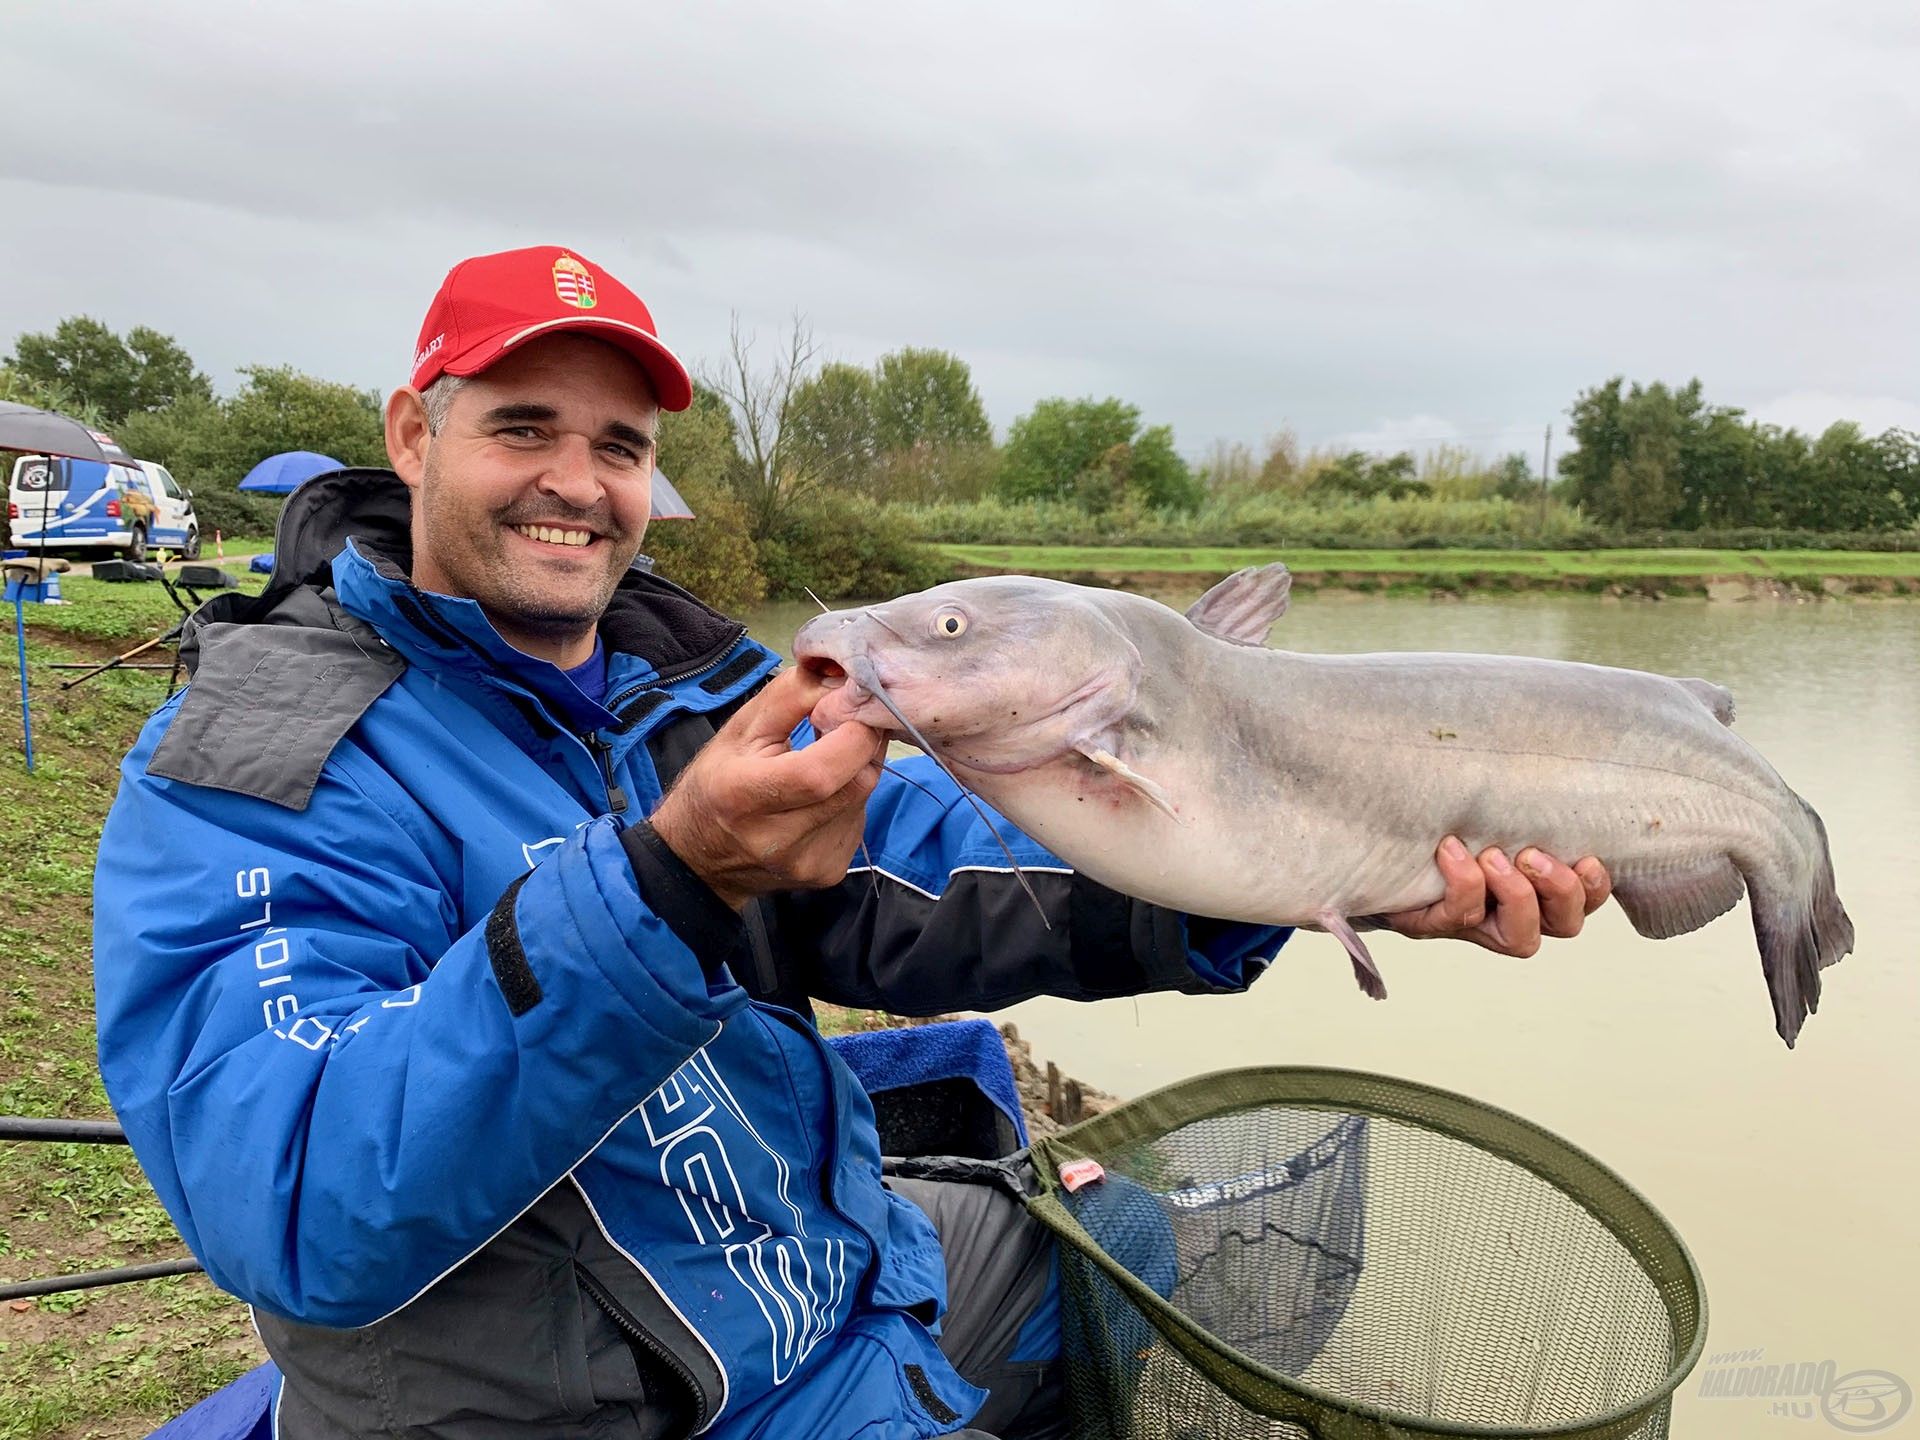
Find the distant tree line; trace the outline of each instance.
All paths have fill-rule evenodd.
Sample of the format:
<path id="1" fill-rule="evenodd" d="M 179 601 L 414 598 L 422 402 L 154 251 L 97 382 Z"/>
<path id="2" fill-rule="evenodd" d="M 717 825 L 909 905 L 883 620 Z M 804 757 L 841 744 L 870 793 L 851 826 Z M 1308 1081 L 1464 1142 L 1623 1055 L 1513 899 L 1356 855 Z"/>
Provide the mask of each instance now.
<path id="1" fill-rule="evenodd" d="M 1895 428 L 1869 439 L 1854 422 L 1835 422 L 1817 437 L 1747 419 L 1739 409 L 1705 404 L 1699 379 L 1674 389 L 1660 383 L 1627 386 L 1622 376 L 1584 392 L 1572 406 L 1574 450 L 1559 462 L 1564 496 L 1604 526 L 1622 530 L 1770 528 L 1863 531 L 1902 529 L 1920 523 L 1920 438 Z"/>
<path id="2" fill-rule="evenodd" d="M 330 455 L 351 466 L 386 464 L 380 398 L 376 393 L 300 374 L 289 367 L 245 366 L 239 390 L 222 398 L 174 338 L 137 326 L 123 338 L 90 317 L 68 317 L 50 333 L 21 335 L 0 369 L 0 397 L 57 409 L 107 430 L 133 456 L 162 464 L 192 491 L 203 531 L 229 534 L 272 532 L 279 497 L 244 494 L 235 488 L 255 463 L 285 450 L 307 450 Z"/>
<path id="3" fill-rule="evenodd" d="M 736 324 L 721 362 L 700 368 L 693 407 L 661 418 L 660 463 L 703 519 L 649 532 L 662 568 L 722 605 L 748 604 L 765 594 L 880 595 L 926 583 L 942 572 L 919 541 L 1019 532 L 1039 542 L 1064 529 L 1118 540 L 1183 531 L 1273 540 L 1289 533 L 1434 543 L 1510 534 L 1518 543 L 1594 543 L 1608 532 L 1908 532 L 1920 525 L 1920 439 L 1898 430 L 1870 438 L 1845 421 L 1814 438 L 1705 403 L 1698 379 L 1678 388 L 1612 379 L 1581 394 L 1571 408 L 1573 447 L 1550 484 L 1518 453 L 1488 462 L 1457 446 L 1379 456 L 1359 450 L 1307 450 L 1287 431 L 1261 449 L 1219 443 L 1195 466 L 1180 456 L 1170 426 L 1148 424 L 1138 407 L 1115 397 L 1045 398 L 1014 420 L 998 444 L 967 363 L 943 349 L 902 347 L 865 366 L 826 360 L 798 317 L 763 349 Z M 58 408 L 111 430 L 132 453 L 164 464 L 194 491 L 205 529 L 268 530 L 278 504 L 234 489 L 255 462 L 286 449 L 317 450 L 358 466 L 385 464 L 379 395 L 278 367 L 247 366 L 237 391 L 222 397 L 174 338 L 140 326 L 121 336 L 90 317 L 68 317 L 49 332 L 20 335 L 0 369 L 0 396 Z"/>

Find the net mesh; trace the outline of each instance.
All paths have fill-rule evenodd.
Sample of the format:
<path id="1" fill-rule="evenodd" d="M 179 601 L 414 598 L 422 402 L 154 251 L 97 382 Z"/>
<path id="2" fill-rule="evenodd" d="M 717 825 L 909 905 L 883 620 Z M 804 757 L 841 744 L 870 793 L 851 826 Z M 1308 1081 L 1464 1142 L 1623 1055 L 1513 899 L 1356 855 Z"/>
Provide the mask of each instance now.
<path id="1" fill-rule="evenodd" d="M 1705 1323 L 1698 1277 L 1680 1241 L 1640 1196 L 1594 1160 L 1519 1118 L 1446 1092 L 1352 1072 L 1269 1068 L 1202 1077 L 1121 1107 L 1034 1147 L 1045 1188 L 1033 1211 L 1061 1236 L 1064 1353 L 1079 1435 L 1089 1440 L 1350 1440 L 1437 1435 L 1665 1436 L 1669 1396 L 1698 1356 Z M 1070 1193 L 1057 1183 L 1059 1165 L 1081 1157 L 1099 1160 L 1106 1177 Z"/>

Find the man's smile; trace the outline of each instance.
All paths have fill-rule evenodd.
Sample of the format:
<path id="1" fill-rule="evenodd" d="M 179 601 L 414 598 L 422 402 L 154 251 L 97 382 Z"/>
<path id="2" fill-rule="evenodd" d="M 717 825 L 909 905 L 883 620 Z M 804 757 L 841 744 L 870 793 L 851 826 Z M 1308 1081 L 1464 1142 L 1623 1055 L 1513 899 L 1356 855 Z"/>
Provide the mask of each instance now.
<path id="1" fill-rule="evenodd" d="M 588 546 L 598 538 L 593 532 L 579 528 L 541 524 L 516 524 L 506 527 L 530 541 L 561 548 L 580 548 Z"/>

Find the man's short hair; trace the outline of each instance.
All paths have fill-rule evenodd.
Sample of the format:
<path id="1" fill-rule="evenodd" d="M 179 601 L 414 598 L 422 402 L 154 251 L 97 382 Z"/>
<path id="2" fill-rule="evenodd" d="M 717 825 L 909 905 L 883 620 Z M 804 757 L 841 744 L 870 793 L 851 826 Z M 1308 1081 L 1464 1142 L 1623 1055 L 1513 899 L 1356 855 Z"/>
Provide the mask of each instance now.
<path id="1" fill-rule="evenodd" d="M 422 393 L 429 434 L 437 436 L 444 424 L 456 395 L 467 383 L 465 378 L 443 374 L 432 382 Z"/>

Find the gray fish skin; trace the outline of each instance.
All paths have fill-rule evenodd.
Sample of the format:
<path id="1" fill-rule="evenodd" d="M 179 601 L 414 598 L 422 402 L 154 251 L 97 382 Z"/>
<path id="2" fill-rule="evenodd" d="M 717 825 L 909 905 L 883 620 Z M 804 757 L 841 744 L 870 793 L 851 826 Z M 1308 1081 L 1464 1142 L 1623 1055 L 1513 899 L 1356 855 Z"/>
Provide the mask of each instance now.
<path id="1" fill-rule="evenodd" d="M 959 581 L 883 604 L 814 617 L 796 637 L 796 657 L 815 668 L 870 674 L 954 772 L 1030 836 L 1100 883 L 1158 904 L 1227 919 L 1321 927 L 1341 936 L 1369 994 L 1385 990 L 1349 920 L 1425 906 L 1445 893 L 1433 852 L 1448 833 L 1471 848 L 1538 846 L 1567 863 L 1592 853 L 1607 866 L 1622 906 L 1639 933 L 1661 939 L 1698 929 L 1748 895 L 1778 1032 L 1790 1047 L 1820 997 L 1820 970 L 1851 951 L 1854 931 L 1837 896 L 1822 821 L 1729 726 L 1732 698 L 1711 683 L 1562 661 L 1454 654 L 1306 655 L 1264 648 L 1264 632 L 1286 607 L 1285 569 L 1268 566 L 1229 578 L 1183 615 L 1147 598 L 1025 576 Z M 856 679 L 832 692 L 814 714 L 821 729 L 852 718 L 897 733 L 899 725 Z"/>

